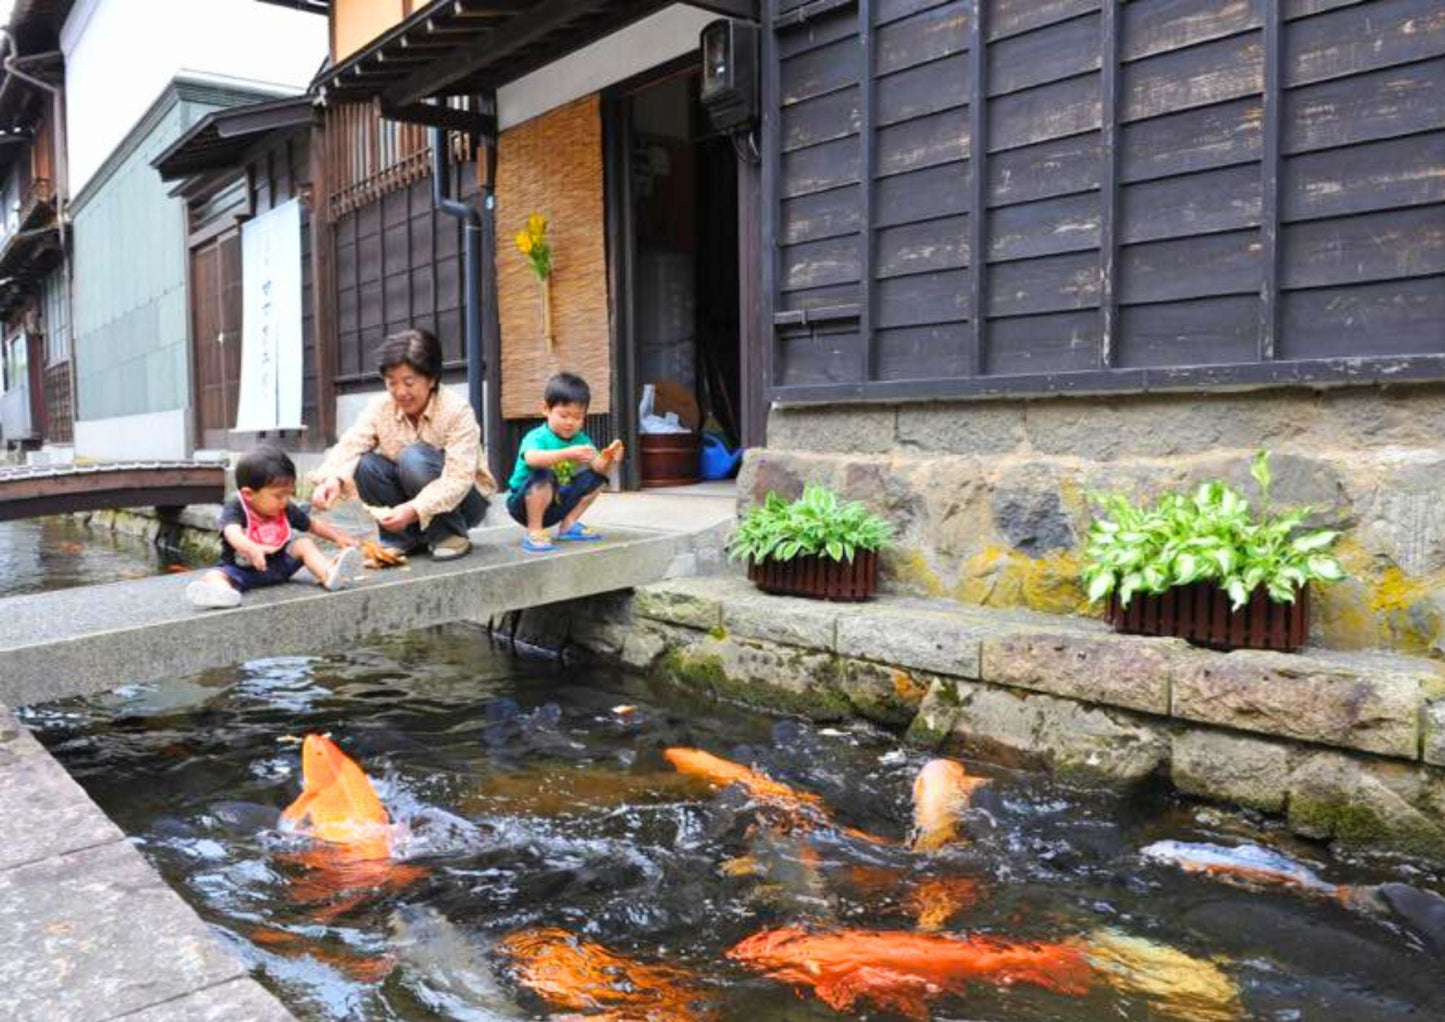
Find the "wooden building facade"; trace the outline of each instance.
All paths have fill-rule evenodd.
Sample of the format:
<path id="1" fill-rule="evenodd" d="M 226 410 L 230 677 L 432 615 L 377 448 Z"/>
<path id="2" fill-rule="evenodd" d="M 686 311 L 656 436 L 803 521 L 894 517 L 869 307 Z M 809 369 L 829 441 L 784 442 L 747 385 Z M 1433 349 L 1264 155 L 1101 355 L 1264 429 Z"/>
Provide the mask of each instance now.
<path id="1" fill-rule="evenodd" d="M 767 0 L 763 27 L 764 291 L 771 323 L 767 391 L 773 400 L 804 402 L 1438 378 L 1445 376 L 1445 6 L 1428 0 Z"/>

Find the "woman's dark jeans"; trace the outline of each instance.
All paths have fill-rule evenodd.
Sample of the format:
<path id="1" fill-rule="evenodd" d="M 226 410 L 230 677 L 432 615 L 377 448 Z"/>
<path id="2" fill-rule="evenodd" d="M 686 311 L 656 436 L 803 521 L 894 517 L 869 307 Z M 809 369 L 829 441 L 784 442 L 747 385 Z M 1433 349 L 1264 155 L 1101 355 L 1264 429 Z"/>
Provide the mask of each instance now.
<path id="1" fill-rule="evenodd" d="M 440 476 L 445 463 L 445 453 L 427 444 L 413 444 L 402 451 L 397 461 L 392 461 L 373 451 L 363 455 L 357 465 L 354 476 L 355 485 L 363 502 L 373 506 L 395 507 L 412 499 L 428 484 Z M 403 533 L 381 532 L 383 542 L 407 550 L 426 545 L 433 546 L 451 535 L 467 536 L 469 528 L 480 524 L 489 505 L 486 499 L 474 486 L 454 510 L 435 516 L 424 531 L 414 522 Z"/>

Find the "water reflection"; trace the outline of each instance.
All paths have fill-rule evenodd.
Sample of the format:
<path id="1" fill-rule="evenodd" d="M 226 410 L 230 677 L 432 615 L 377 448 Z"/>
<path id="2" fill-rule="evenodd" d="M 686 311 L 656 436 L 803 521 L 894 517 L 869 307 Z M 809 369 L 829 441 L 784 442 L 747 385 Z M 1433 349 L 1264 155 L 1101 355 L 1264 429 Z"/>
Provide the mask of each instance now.
<path id="1" fill-rule="evenodd" d="M 558 1017 L 749 1020 L 853 1017 L 1140 1022 L 1162 1019 L 1397 1020 L 1445 1017 L 1445 986 L 1428 912 L 1441 878 L 1396 865 L 1334 861 L 1247 816 L 1176 804 L 1160 794 L 1127 800 L 1078 793 L 1038 777 L 971 763 L 963 775 L 940 771 L 945 809 L 950 788 L 985 794 L 955 822 L 938 805 L 914 818 L 912 792 L 926 758 L 865 727 L 825 730 L 699 700 L 637 679 L 527 667 L 489 652 L 477 631 L 460 627 L 396 637 L 341 656 L 279 659 L 26 712 L 27 721 L 177 888 L 302 1017 L 320 1019 L 465 1019 Z M 386 859 L 358 861 L 279 825 L 279 812 L 301 793 L 299 736 L 326 732 L 366 770 L 390 819 L 406 828 Z M 1381 891 L 1381 907 L 1368 910 L 1278 884 L 1242 889 L 1141 851 L 1160 841 L 1269 848 L 1328 884 Z"/>
<path id="2" fill-rule="evenodd" d="M 182 558 L 164 554 L 142 539 L 88 528 L 65 518 L 49 518 L 0 522 L 0 598 L 39 592 L 142 578 L 168 571 L 173 565 L 186 566 Z"/>

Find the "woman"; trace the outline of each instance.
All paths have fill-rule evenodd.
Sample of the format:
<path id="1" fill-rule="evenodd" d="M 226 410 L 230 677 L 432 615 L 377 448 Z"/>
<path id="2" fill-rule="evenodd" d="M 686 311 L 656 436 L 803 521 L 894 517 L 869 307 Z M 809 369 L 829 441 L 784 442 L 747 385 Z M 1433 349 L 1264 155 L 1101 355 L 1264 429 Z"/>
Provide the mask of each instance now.
<path id="1" fill-rule="evenodd" d="M 402 553 L 411 553 L 426 545 L 438 561 L 464 556 L 470 549 L 467 529 L 480 523 L 487 507 L 486 495 L 495 491 L 496 485 L 485 465 L 477 422 L 470 404 L 440 385 L 443 358 L 437 339 L 425 330 L 409 329 L 386 338 L 378 353 L 378 368 L 388 392 L 371 403 L 310 477 L 314 485 L 312 507 L 325 511 L 339 499 L 359 496 L 363 503 L 389 509 L 378 521 L 383 542 Z"/>

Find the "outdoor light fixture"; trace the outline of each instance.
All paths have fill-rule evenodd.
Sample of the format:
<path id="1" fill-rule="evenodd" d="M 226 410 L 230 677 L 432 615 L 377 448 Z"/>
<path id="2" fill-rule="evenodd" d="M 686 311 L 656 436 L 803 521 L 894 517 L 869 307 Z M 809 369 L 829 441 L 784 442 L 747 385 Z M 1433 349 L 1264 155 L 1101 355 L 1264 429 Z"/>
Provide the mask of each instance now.
<path id="1" fill-rule="evenodd" d="M 703 63 L 700 100 L 717 130 L 732 134 L 746 130 L 756 122 L 758 114 L 758 80 L 759 30 L 756 25 L 733 19 L 720 19 L 707 25 L 700 34 Z"/>

